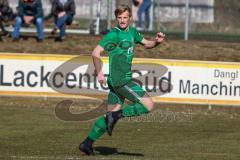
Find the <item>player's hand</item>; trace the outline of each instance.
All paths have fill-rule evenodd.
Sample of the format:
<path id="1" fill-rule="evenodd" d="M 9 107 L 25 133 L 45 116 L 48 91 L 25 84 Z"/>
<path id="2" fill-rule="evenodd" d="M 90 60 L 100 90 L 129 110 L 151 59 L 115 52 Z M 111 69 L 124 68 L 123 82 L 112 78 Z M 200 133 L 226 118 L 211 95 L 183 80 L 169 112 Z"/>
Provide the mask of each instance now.
<path id="1" fill-rule="evenodd" d="M 165 34 L 161 32 L 159 32 L 159 34 L 158 32 L 155 39 L 157 44 L 158 43 L 159 44 L 163 42 L 165 37 Z"/>
<path id="2" fill-rule="evenodd" d="M 103 85 L 106 85 L 106 80 L 102 71 L 100 71 L 97 76 L 98 80 L 99 83 Z"/>

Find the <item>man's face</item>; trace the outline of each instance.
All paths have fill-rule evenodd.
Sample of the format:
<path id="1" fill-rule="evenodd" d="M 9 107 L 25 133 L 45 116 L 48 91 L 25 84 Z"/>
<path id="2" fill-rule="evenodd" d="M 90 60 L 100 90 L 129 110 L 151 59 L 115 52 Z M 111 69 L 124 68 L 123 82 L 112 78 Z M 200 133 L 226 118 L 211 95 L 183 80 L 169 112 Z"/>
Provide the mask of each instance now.
<path id="1" fill-rule="evenodd" d="M 118 14 L 117 19 L 118 24 L 120 28 L 125 29 L 129 26 L 130 22 L 130 15 L 128 11 L 126 11 L 120 14 Z"/>

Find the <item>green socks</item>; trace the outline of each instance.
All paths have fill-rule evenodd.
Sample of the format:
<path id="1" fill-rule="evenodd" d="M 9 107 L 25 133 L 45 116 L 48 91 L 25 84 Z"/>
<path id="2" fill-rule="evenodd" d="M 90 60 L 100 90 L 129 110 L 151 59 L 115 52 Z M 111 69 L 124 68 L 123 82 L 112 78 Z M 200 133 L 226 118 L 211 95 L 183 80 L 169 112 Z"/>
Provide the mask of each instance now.
<path id="1" fill-rule="evenodd" d="M 97 120 L 94 124 L 92 129 L 88 136 L 94 141 L 95 141 L 101 136 L 105 133 L 107 125 L 106 127 L 106 125 L 105 116 L 101 116 L 101 117 L 97 119 Z"/>
<path id="2" fill-rule="evenodd" d="M 139 103 L 135 103 L 134 105 L 128 105 L 122 109 L 122 116 L 125 117 L 132 117 L 137 116 L 148 113 L 149 111 L 143 104 Z"/>
<path id="3" fill-rule="evenodd" d="M 122 109 L 122 114 L 121 112 L 122 117 L 130 117 L 137 116 L 148 113 L 149 112 L 148 110 L 143 104 L 139 103 L 135 103 L 134 105 L 128 105 Z M 97 119 L 98 120 L 94 123 L 93 127 L 88 136 L 94 141 L 95 141 L 99 138 L 105 133 L 107 125 L 106 127 L 106 125 L 105 116 L 101 116 L 101 117 Z"/>

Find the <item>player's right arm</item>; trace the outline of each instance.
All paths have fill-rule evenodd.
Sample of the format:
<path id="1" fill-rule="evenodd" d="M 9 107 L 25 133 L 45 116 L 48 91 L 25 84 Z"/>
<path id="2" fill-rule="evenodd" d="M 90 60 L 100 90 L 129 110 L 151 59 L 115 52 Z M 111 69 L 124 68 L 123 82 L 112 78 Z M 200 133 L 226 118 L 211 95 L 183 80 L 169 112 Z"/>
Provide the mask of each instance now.
<path id="1" fill-rule="evenodd" d="M 95 69 L 97 73 L 98 82 L 101 84 L 106 84 L 106 80 L 103 73 L 102 69 L 103 65 L 103 63 L 100 56 L 101 52 L 105 51 L 104 50 L 104 48 L 103 48 L 99 45 L 97 45 L 93 51 L 92 54 L 93 62 Z"/>

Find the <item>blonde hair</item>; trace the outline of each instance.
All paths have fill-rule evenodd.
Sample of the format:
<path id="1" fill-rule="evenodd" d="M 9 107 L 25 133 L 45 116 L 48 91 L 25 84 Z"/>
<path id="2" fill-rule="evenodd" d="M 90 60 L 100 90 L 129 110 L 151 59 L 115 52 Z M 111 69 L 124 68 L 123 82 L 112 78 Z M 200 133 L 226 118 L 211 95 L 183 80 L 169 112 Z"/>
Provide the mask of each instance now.
<path id="1" fill-rule="evenodd" d="M 126 11 L 130 12 L 129 13 L 130 18 L 132 16 L 132 12 L 130 7 L 127 5 L 120 5 L 116 8 L 115 13 L 115 17 L 116 17 L 120 14 L 121 14 Z"/>

